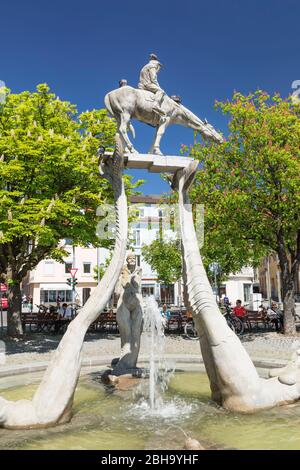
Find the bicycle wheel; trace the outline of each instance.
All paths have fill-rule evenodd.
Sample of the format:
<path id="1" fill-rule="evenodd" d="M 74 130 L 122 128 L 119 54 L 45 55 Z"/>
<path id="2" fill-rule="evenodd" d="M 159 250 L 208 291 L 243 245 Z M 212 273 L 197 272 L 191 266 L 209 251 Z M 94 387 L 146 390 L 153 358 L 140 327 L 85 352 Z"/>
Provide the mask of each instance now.
<path id="1" fill-rule="evenodd" d="M 239 336 L 243 334 L 244 330 L 244 322 L 238 318 L 235 318 L 232 320 L 234 324 L 235 333 Z"/>
<path id="2" fill-rule="evenodd" d="M 231 328 L 234 333 L 236 332 L 235 329 L 235 327 L 232 321 L 233 320 L 228 319 L 227 317 L 226 319 L 227 323 L 230 328 Z"/>
<path id="3" fill-rule="evenodd" d="M 193 323 L 191 322 L 189 322 L 185 324 L 184 331 L 185 335 L 190 339 L 195 340 L 199 339 L 197 331 Z"/>

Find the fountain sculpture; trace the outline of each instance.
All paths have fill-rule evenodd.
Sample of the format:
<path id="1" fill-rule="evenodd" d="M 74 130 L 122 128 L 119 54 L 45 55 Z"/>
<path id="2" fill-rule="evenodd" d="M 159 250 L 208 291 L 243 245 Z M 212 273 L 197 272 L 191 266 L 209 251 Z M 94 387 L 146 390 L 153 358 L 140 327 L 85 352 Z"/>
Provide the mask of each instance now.
<path id="1" fill-rule="evenodd" d="M 114 193 L 116 214 L 116 241 L 111 262 L 102 280 L 76 318 L 71 322 L 56 351 L 32 400 L 9 401 L 0 397 L 0 426 L 8 428 L 29 428 L 48 427 L 70 420 L 74 394 L 80 373 L 82 344 L 88 327 L 98 316 L 109 300 L 120 276 L 125 260 L 128 228 L 127 203 L 122 176 L 125 149 L 127 145 L 127 167 L 132 168 L 148 168 L 149 171 L 175 173 L 172 186 L 178 193 L 184 276 L 195 323 L 199 334 L 201 351 L 210 383 L 212 399 L 228 409 L 243 412 L 250 412 L 298 400 L 300 396 L 300 383 L 299 352 L 294 361 L 285 368 L 274 372 L 275 376 L 269 379 L 260 378 L 249 356 L 220 313 L 203 265 L 197 242 L 188 191 L 197 169 L 197 162 L 190 158 L 162 156 L 159 147 L 160 140 L 167 126 L 174 122 L 198 130 L 202 136 L 218 143 L 222 141 L 220 134 L 210 125 L 193 114 L 176 100 L 164 95 L 159 103 L 151 91 L 144 89 L 137 90 L 126 85 L 109 93 L 105 98 L 106 107 L 117 120 L 118 130 L 116 137 L 116 147 L 113 155 L 105 154 L 100 162 L 100 174 L 111 182 Z M 141 332 L 141 312 L 139 300 L 139 271 L 127 273 L 129 285 L 123 276 L 123 291 L 118 309 L 118 320 L 123 338 L 121 358 L 114 373 L 120 373 L 128 367 L 135 367 L 139 348 L 139 336 Z M 131 117 L 155 126 L 157 131 L 150 155 L 136 154 L 127 135 L 127 128 Z M 126 336 L 125 332 L 128 325 L 122 316 L 128 315 L 130 300 L 130 291 L 134 299 L 133 311 L 136 318 L 134 340 Z M 159 105 L 161 113 L 153 109 Z"/>
<path id="2" fill-rule="evenodd" d="M 142 330 L 143 313 L 142 308 L 141 279 L 142 272 L 140 268 L 136 266 L 136 257 L 134 253 L 129 253 L 126 258 L 127 262 L 123 269 L 118 283 L 116 287 L 115 292 L 119 297 L 117 308 L 117 321 L 121 339 L 121 355 L 113 371 L 113 375 L 119 375 L 133 372 L 136 367 L 140 346 L 140 338 Z"/>

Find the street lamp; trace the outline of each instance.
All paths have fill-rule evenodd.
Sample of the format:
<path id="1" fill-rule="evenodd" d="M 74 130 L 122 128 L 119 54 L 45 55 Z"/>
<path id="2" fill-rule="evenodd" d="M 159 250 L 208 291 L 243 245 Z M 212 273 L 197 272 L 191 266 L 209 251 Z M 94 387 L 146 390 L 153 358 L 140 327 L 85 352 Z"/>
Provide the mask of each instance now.
<path id="1" fill-rule="evenodd" d="M 100 247 L 97 247 L 97 283 L 99 286 L 100 280 Z"/>
<path id="2" fill-rule="evenodd" d="M 214 263 L 211 263 L 210 267 L 212 270 L 214 274 L 214 282 L 215 290 L 216 302 L 218 302 L 218 287 L 217 278 L 217 274 L 219 270 L 219 264 L 216 262 L 212 262 Z"/>

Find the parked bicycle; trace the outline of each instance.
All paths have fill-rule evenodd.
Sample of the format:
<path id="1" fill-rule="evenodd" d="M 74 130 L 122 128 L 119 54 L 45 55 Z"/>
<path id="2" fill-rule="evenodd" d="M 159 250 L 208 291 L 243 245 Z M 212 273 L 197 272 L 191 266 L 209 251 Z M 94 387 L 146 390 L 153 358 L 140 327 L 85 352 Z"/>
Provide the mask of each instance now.
<path id="1" fill-rule="evenodd" d="M 198 333 L 195 326 L 193 318 L 188 318 L 184 326 L 184 335 L 190 339 L 195 340 L 199 339 Z"/>
<path id="2" fill-rule="evenodd" d="M 48 311 L 48 307 L 46 305 L 42 304 L 35 304 L 38 309 L 38 312 L 36 313 L 41 314 L 46 314 Z"/>
<path id="3" fill-rule="evenodd" d="M 294 315 L 295 322 L 300 322 L 300 315 L 299 314 L 295 312 Z"/>
<path id="4" fill-rule="evenodd" d="M 227 304 L 225 307 L 225 311 L 223 314 L 229 327 L 239 336 L 243 334 L 245 326 L 243 321 L 241 319 L 234 315 L 230 305 Z"/>

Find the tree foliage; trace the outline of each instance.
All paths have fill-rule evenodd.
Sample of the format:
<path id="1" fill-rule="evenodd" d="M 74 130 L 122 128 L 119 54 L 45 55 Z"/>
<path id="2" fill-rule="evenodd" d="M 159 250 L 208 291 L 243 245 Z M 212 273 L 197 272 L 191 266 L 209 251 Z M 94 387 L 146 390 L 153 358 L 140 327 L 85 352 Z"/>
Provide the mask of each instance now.
<path id="1" fill-rule="evenodd" d="M 108 118 L 106 110 L 92 110 L 79 114 L 75 106 L 69 102 L 60 100 L 49 88 L 46 84 L 40 84 L 34 93 L 27 91 L 18 94 L 8 93 L 5 100 L 0 103 L 0 273 L 3 281 L 15 285 L 20 283 L 28 271 L 34 268 L 41 259 L 48 257 L 61 261 L 65 253 L 59 246 L 59 241 L 63 238 L 71 238 L 76 245 L 99 244 L 96 232 L 97 219 L 96 215 L 97 207 L 104 201 L 112 201 L 112 191 L 109 183 L 99 176 L 97 150 L 99 146 L 112 147 L 116 128 L 115 120 Z M 135 187 L 130 181 L 130 176 L 125 176 L 128 192 Z"/>
<path id="2" fill-rule="evenodd" d="M 169 285 L 173 284 L 181 277 L 182 267 L 180 244 L 179 240 L 170 240 L 156 239 L 151 244 L 142 246 L 142 255 L 145 260 L 157 274 L 158 281 L 164 284 Z"/>

